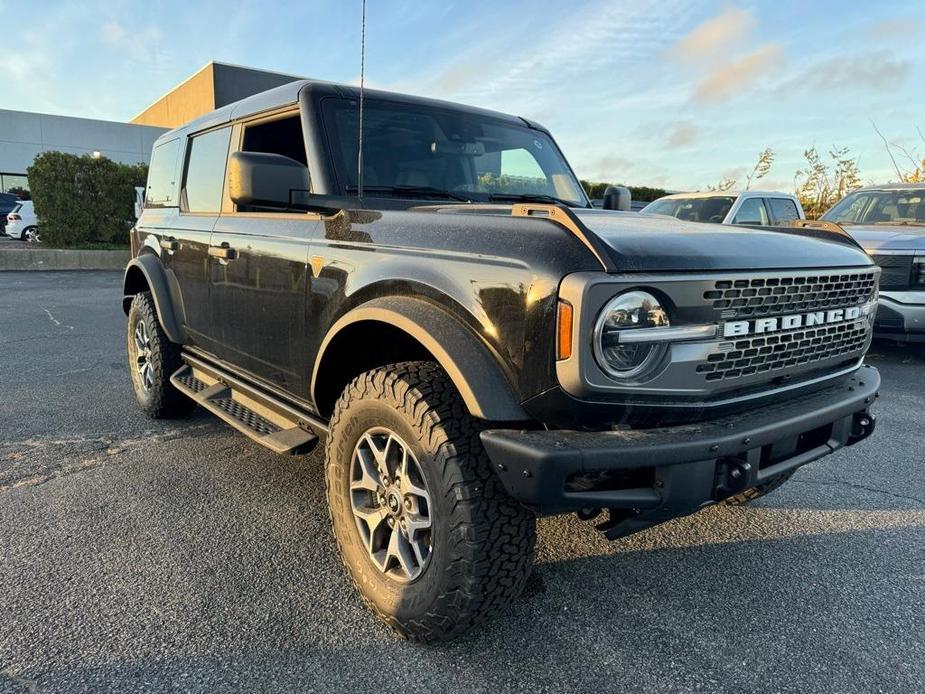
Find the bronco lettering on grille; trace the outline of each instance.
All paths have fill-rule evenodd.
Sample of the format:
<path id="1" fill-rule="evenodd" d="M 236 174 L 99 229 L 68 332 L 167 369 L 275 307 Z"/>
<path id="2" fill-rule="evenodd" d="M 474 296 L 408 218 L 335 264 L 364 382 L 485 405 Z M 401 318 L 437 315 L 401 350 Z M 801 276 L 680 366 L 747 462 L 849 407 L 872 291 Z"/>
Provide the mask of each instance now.
<path id="1" fill-rule="evenodd" d="M 723 337 L 735 337 L 756 334 L 768 333 L 799 328 L 804 326 L 809 327 L 858 319 L 861 314 L 861 306 L 852 306 L 852 307 L 813 312 L 804 314 L 796 314 L 777 317 L 760 318 L 755 320 L 729 321 L 724 324 Z"/>

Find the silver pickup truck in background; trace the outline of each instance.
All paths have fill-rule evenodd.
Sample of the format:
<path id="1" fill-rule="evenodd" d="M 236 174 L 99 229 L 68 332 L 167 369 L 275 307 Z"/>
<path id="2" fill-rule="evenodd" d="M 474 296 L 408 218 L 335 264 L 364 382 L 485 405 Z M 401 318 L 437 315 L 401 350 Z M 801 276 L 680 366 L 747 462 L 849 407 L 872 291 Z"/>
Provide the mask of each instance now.
<path id="1" fill-rule="evenodd" d="M 820 219 L 839 224 L 864 248 L 882 270 L 880 281 L 880 300 L 875 325 L 875 336 L 902 342 L 925 343 L 925 183 L 915 184 L 895 184 L 865 187 L 848 195 L 823 215 Z"/>

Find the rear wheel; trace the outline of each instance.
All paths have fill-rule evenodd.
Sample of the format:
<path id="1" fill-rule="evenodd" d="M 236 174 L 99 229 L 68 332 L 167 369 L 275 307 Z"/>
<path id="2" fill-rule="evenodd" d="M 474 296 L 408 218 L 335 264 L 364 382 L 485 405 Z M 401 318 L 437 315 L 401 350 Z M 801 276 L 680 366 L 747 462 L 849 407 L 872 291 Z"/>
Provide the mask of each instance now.
<path id="1" fill-rule="evenodd" d="M 347 572 L 365 602 L 383 621 L 407 639 L 429 642 L 451 639 L 509 604 L 521 591 L 530 572 L 535 535 L 535 516 L 508 497 L 492 469 L 480 442 L 477 422 L 471 418 L 454 386 L 438 366 L 429 362 L 406 362 L 368 371 L 349 384 L 335 406 L 326 447 L 326 484 L 333 527 Z"/>
<path id="2" fill-rule="evenodd" d="M 179 418 L 187 415 L 195 408 L 195 402 L 178 391 L 169 381 L 170 376 L 182 366 L 180 345 L 171 342 L 161 328 L 151 292 L 142 292 L 134 296 L 129 312 L 127 335 L 127 346 L 130 370 L 136 398 L 143 411 L 151 418 Z"/>
<path id="3" fill-rule="evenodd" d="M 25 229 L 22 235 L 22 240 L 31 243 L 39 243 L 40 241 L 39 233 L 37 227 L 30 227 Z"/>
<path id="4" fill-rule="evenodd" d="M 790 479 L 795 473 L 797 469 L 793 469 L 775 476 L 763 483 L 750 488 L 734 496 L 725 499 L 723 503 L 727 505 L 738 506 L 744 505 L 754 500 L 762 497 L 772 492 L 777 489 Z"/>

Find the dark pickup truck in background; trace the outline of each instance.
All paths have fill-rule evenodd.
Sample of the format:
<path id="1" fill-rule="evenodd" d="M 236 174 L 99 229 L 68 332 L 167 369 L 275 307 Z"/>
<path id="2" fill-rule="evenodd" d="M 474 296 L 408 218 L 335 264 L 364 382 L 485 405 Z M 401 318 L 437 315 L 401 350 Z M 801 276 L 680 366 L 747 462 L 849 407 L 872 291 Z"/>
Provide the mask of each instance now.
<path id="1" fill-rule="evenodd" d="M 132 256 L 123 281 L 130 366 L 138 402 L 151 417 L 180 417 L 198 403 L 261 444 L 281 453 L 301 453 L 324 441 L 328 503 L 343 561 L 361 596 L 382 619 L 406 637 L 428 642 L 454 637 L 518 596 L 530 572 L 537 514 L 576 512 L 614 539 L 719 502 L 742 503 L 778 487 L 800 466 L 867 437 L 875 426 L 869 408 L 879 392 L 879 374 L 863 364 L 877 305 L 879 268 L 846 236 L 693 224 L 624 212 L 630 202 L 616 190 L 603 210 L 594 209 L 552 137 L 542 126 L 523 118 L 410 96 L 366 90 L 361 141 L 357 88 L 302 80 L 232 104 L 160 137 L 154 146 L 144 209 L 132 236 Z"/>

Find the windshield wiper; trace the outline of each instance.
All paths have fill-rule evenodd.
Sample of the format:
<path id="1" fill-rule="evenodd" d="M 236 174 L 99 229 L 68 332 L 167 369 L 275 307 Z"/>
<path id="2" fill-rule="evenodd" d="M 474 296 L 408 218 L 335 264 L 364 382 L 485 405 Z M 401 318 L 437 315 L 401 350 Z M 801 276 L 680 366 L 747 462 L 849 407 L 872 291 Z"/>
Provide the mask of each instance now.
<path id="1" fill-rule="evenodd" d="M 510 193 L 493 193 L 488 195 L 489 201 L 520 202 L 540 202 L 565 205 L 569 207 L 574 207 L 578 206 L 575 201 L 570 201 L 550 195 L 544 194 L 524 193 L 520 194 Z"/>
<path id="2" fill-rule="evenodd" d="M 400 185 L 376 185 L 370 186 L 364 185 L 362 191 L 372 193 L 386 193 L 416 195 L 427 195 L 441 197 L 462 202 L 473 202 L 470 198 L 454 192 L 430 186 Z M 346 192 L 358 192 L 358 186 L 354 185 L 348 185 L 344 187 Z"/>

